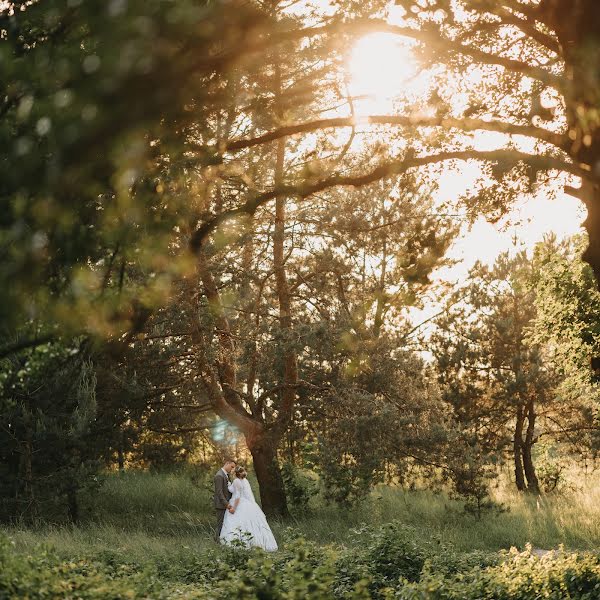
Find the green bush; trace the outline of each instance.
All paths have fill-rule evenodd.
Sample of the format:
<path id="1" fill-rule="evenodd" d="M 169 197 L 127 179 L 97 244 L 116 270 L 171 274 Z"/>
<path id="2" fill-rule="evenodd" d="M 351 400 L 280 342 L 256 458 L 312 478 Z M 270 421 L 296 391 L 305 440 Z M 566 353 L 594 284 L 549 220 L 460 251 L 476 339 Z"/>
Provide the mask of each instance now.
<path id="1" fill-rule="evenodd" d="M 136 572 L 130 565 L 121 565 L 117 568 L 83 560 L 64 561 L 59 559 L 51 550 L 38 548 L 34 556 L 16 554 L 8 540 L 0 539 L 0 600 L 15 600 L 25 598 L 32 600 L 67 598 L 75 598 L 83 600 L 99 600 L 109 598 L 116 600 L 144 597 L 162 598 L 161 587 L 157 579 L 149 574 Z"/>
<path id="2" fill-rule="evenodd" d="M 497 553 L 492 553 L 483 551 L 463 552 L 457 552 L 449 548 L 441 548 L 439 553 L 427 558 L 424 564 L 421 577 L 427 577 L 431 575 L 437 575 L 441 574 L 447 576 L 470 571 L 476 568 L 484 568 L 497 565 L 502 557 Z"/>
<path id="3" fill-rule="evenodd" d="M 143 563 L 136 563 L 123 554 L 104 550 L 92 556 L 74 559 L 65 558 L 40 545 L 27 553 L 17 552 L 10 539 L 0 538 L 0 600 L 14 600 L 25 598 L 32 600 L 77 599 L 83 600 L 151 598 L 158 600 L 177 598 L 184 600 L 335 600 L 372 600 L 376 599 L 421 600 L 596 600 L 600 597 L 600 561 L 598 556 L 569 554 L 562 551 L 538 558 L 529 553 L 507 552 L 493 555 L 481 552 L 458 553 L 433 539 L 420 543 L 418 531 L 396 523 L 374 530 L 361 530 L 356 533 L 363 545 L 348 548 L 326 547 L 299 539 L 291 541 L 280 552 L 268 554 L 256 549 L 249 550 L 216 546 L 205 552 L 177 552 L 154 557 Z"/>
<path id="4" fill-rule="evenodd" d="M 375 529 L 365 527 L 355 531 L 354 547 L 339 553 L 336 565 L 336 576 L 333 590 L 336 597 L 342 598 L 367 582 L 370 593 L 376 597 L 384 596 L 387 589 L 395 588 L 402 581 L 418 581 L 426 561 L 435 555 L 437 538 L 430 536 L 426 542 L 416 529 L 398 522 L 392 522 Z"/>
<path id="5" fill-rule="evenodd" d="M 581 555 L 560 553 L 557 557 L 549 556 L 539 559 L 527 552 L 521 553 L 513 552 L 507 554 L 499 564 L 485 569 L 476 568 L 464 573 L 447 576 L 443 573 L 429 573 L 416 583 L 405 582 L 396 589 L 395 597 L 402 600 L 592 600 L 597 600 L 600 596 L 600 563 L 597 557 L 590 555 Z"/>
<path id="6" fill-rule="evenodd" d="M 190 556 L 188 564 L 179 564 L 179 571 L 165 570 L 163 564 L 153 568 L 140 569 L 130 564 L 118 564 L 115 555 L 105 555 L 108 565 L 91 559 L 63 560 L 50 550 L 38 547 L 33 555 L 18 554 L 7 539 L 1 539 L 0 544 L 0 600 L 28 598 L 32 600 L 74 598 L 84 600 L 150 598 L 163 599 L 175 597 L 190 600 L 268 599 L 273 600 L 316 600 L 331 597 L 335 566 L 333 550 L 324 550 L 315 545 L 299 541 L 289 551 L 275 555 L 269 555 L 261 551 L 221 548 L 201 556 Z M 165 579 L 172 579 L 175 574 L 182 585 Z"/>
<path id="7" fill-rule="evenodd" d="M 300 512 L 305 512 L 308 508 L 310 500 L 318 494 L 318 484 L 304 473 L 296 466 L 289 461 L 284 463 L 281 469 L 287 497 L 289 502 L 295 511 Z"/>
<path id="8" fill-rule="evenodd" d="M 292 549 L 281 556 L 274 556 L 254 551 L 245 568 L 230 572 L 228 579 L 222 580 L 211 591 L 215 600 L 227 600 L 234 598 L 241 600 L 267 599 L 272 600 L 319 600 L 332 597 L 332 589 L 335 567 L 334 555 L 332 550 L 325 551 L 312 544 L 299 540 Z"/>

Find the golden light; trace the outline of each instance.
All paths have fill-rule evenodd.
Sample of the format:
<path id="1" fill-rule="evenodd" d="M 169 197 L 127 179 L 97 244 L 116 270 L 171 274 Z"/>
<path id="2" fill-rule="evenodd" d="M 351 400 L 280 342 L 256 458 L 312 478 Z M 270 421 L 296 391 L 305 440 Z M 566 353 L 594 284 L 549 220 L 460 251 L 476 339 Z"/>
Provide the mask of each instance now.
<path id="1" fill-rule="evenodd" d="M 360 112 L 382 113 L 390 111 L 393 106 L 394 97 L 412 95 L 419 86 L 415 80 L 419 73 L 419 69 L 414 59 L 408 40 L 393 34 L 385 33 L 374 33 L 365 36 L 358 40 L 351 52 L 348 65 L 350 94 L 357 99 Z"/>
<path id="2" fill-rule="evenodd" d="M 360 38 L 351 50 L 347 65 L 349 92 L 354 99 L 354 107 L 358 123 L 363 116 L 378 114 L 406 114 L 416 110 L 426 112 L 430 92 L 441 78 L 449 89 L 456 88 L 456 93 L 445 95 L 451 97 L 451 109 L 459 115 L 470 102 L 469 94 L 441 69 L 436 67 L 423 70 L 412 53 L 412 40 L 388 33 L 373 33 Z M 554 232 L 560 240 L 579 233 L 584 213 L 582 204 L 561 193 L 565 182 L 561 179 L 548 187 L 542 186 L 535 195 L 535 199 L 523 199 L 503 220 L 504 228 L 479 220 L 470 231 L 465 229 L 450 251 L 448 256 L 460 262 L 451 267 L 443 269 L 433 276 L 451 280 L 461 279 L 477 258 L 491 264 L 501 251 L 531 250 L 547 233 Z M 456 166 L 444 166 L 436 176 L 439 187 L 435 195 L 441 202 L 454 202 L 482 176 L 479 163 L 468 161 Z M 485 131 L 476 131 L 469 134 L 467 143 L 476 150 L 483 151 L 505 147 L 509 141 L 507 134 Z M 479 86 L 486 72 L 483 68 L 473 70 L 461 80 L 461 84 Z M 520 136 L 510 139 L 521 151 L 534 153 L 536 140 Z M 543 97 L 543 103 L 554 106 L 558 101 L 555 97 Z M 513 239 L 519 239 L 519 247 L 515 248 Z"/>

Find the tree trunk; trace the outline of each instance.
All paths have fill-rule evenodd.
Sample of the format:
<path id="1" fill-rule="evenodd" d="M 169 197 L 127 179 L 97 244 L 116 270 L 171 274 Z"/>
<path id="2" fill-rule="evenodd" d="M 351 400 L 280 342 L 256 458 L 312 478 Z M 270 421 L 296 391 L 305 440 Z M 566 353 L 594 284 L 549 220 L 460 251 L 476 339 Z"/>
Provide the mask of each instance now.
<path id="1" fill-rule="evenodd" d="M 535 410 L 534 401 L 530 400 L 528 404 L 527 416 L 528 424 L 524 443 L 522 449 L 524 471 L 527 481 L 527 490 L 532 493 L 539 494 L 539 485 L 532 457 L 532 448 L 535 443 L 534 436 L 535 421 L 536 417 Z"/>
<path id="2" fill-rule="evenodd" d="M 266 436 L 262 436 L 255 440 L 249 448 L 253 458 L 253 463 L 259 486 L 262 507 L 264 512 L 269 516 L 288 517 L 289 515 L 284 485 L 276 453 L 277 443 Z"/>
<path id="3" fill-rule="evenodd" d="M 590 181 L 583 180 L 582 185 L 582 198 L 587 210 L 587 216 L 583 223 L 588 235 L 588 246 L 582 256 L 583 260 L 592 266 L 596 279 L 600 282 L 600 185 L 594 183 Z"/>
<path id="4" fill-rule="evenodd" d="M 384 237 L 382 250 L 381 263 L 381 269 L 379 283 L 376 293 L 376 308 L 373 329 L 373 334 L 375 338 L 379 338 L 383 322 L 383 318 L 384 312 L 387 302 L 385 291 L 387 264 L 387 238 Z M 386 221 L 384 217 L 382 221 Z"/>
<path id="5" fill-rule="evenodd" d="M 273 264 L 279 308 L 279 321 L 281 329 L 284 333 L 284 363 L 283 382 L 284 386 L 281 393 L 281 402 L 278 408 L 277 427 L 280 435 L 286 430 L 291 418 L 297 394 L 298 372 L 296 352 L 292 345 L 291 335 L 293 330 L 291 307 L 291 297 L 287 278 L 284 249 L 286 214 L 286 198 L 278 195 L 275 200 L 275 218 L 273 238 Z M 285 157 L 285 138 L 281 138 L 277 143 L 274 178 L 275 186 L 281 185 L 283 181 Z M 283 119 L 283 113 L 280 100 L 282 84 L 280 67 L 277 62 L 275 66 L 276 92 L 276 110 L 279 121 Z"/>
<path id="6" fill-rule="evenodd" d="M 577 195 L 585 203 L 587 210 L 587 217 L 583 224 L 589 236 L 589 245 L 583 255 L 583 260 L 591 266 L 598 281 L 600 281 L 600 181 L 598 175 L 597 166 L 600 160 L 600 121 L 597 116 L 600 105 L 600 87 L 598 83 L 598 63 L 600 59 L 600 6 L 597 0 L 542 0 L 538 7 L 539 19 L 556 32 L 566 69 L 566 76 L 564 96 L 570 141 L 567 151 L 575 163 L 588 165 L 590 176 L 582 179 L 582 188 Z"/>
<path id="7" fill-rule="evenodd" d="M 525 491 L 526 487 L 523 464 L 523 458 L 522 454 L 524 417 L 522 405 L 518 405 L 517 414 L 513 442 L 513 452 L 515 471 L 515 476 L 516 486 L 519 491 Z"/>
<path id="8" fill-rule="evenodd" d="M 124 434 L 122 430 L 120 430 L 118 440 L 117 456 L 119 473 L 124 473 Z"/>
<path id="9" fill-rule="evenodd" d="M 31 413 L 28 409 L 24 414 L 25 434 L 25 440 L 23 445 L 22 462 L 22 469 L 24 485 L 24 509 L 21 514 L 32 521 L 35 516 L 36 510 L 36 505 L 33 481 L 33 433 L 31 425 L 32 417 Z"/>
<path id="10" fill-rule="evenodd" d="M 79 506 L 77 498 L 77 491 L 75 485 L 70 485 L 67 491 L 67 503 L 69 519 L 73 524 L 77 524 L 79 520 Z"/>
<path id="11" fill-rule="evenodd" d="M 118 465 L 119 473 L 123 473 L 124 471 L 124 455 L 123 450 L 121 445 L 119 445 L 118 450 Z"/>

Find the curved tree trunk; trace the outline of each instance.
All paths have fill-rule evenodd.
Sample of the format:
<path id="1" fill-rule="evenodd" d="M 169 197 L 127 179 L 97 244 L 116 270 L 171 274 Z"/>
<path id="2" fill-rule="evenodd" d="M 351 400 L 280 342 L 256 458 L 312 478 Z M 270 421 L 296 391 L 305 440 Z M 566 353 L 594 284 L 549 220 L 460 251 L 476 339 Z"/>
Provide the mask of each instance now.
<path id="1" fill-rule="evenodd" d="M 208 255 L 202 244 L 193 250 L 198 258 L 198 272 L 214 323 L 213 331 L 207 332 L 197 319 L 193 322 L 192 336 L 200 374 L 210 403 L 217 414 L 242 431 L 253 458 L 263 508 L 268 515 L 288 516 L 288 511 L 284 485 L 277 459 L 278 446 L 293 416 L 299 381 L 296 348 L 293 342 L 292 295 L 286 270 L 285 238 L 286 232 L 286 195 L 277 195 L 275 199 L 275 216 L 273 234 L 273 270 L 279 313 L 279 328 L 283 342 L 280 349 L 283 359 L 283 368 L 277 375 L 277 383 L 266 390 L 257 375 L 257 344 L 253 342 L 245 384 L 239 381 L 237 338 L 222 301 L 218 282 L 208 263 Z M 278 125 L 285 119 L 281 99 L 283 87 L 279 56 L 274 55 L 274 78 L 275 114 Z M 284 176 L 286 137 L 281 137 L 275 146 L 274 183 L 276 187 L 282 184 Z M 248 268 L 252 262 L 252 247 L 248 246 L 243 255 L 244 265 Z M 259 288 L 256 301 L 249 304 L 251 308 L 256 304 L 258 316 L 258 304 L 264 282 Z M 211 356 L 207 350 L 216 345 L 217 352 Z M 245 288 L 244 295 L 249 295 L 249 288 Z"/>

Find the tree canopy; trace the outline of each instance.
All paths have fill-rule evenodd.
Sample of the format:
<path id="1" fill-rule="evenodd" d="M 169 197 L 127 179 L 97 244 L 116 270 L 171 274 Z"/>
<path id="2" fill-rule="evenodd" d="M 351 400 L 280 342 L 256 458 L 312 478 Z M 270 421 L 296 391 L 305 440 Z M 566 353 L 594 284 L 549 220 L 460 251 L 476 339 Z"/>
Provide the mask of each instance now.
<path id="1" fill-rule="evenodd" d="M 407 309 L 421 305 L 462 226 L 482 215 L 494 221 L 508 212 L 516 199 L 566 191 L 585 202 L 589 244 L 582 256 L 600 276 L 599 110 L 600 9 L 593 0 L 437 0 L 316 3 L 141 0 L 88 3 L 77 0 L 30 0 L 0 3 L 0 315 L 4 335 L 0 356 L 35 362 L 37 348 L 69 348 L 82 335 L 72 367 L 84 372 L 91 361 L 102 368 L 101 391 L 118 390 L 123 403 L 100 403 L 118 427 L 103 455 L 123 451 L 146 430 L 179 437 L 180 447 L 191 447 L 185 435 L 215 426 L 215 414 L 241 432 L 252 455 L 266 510 L 284 515 L 288 511 L 280 468 L 282 445 L 293 430 L 343 458 L 342 439 L 356 450 L 347 475 L 356 492 L 381 466 L 366 462 L 359 435 L 370 418 L 411 413 L 403 432 L 422 421 L 427 425 L 400 443 L 391 433 L 381 436 L 381 455 L 401 447 L 396 460 L 425 460 L 421 454 L 406 452 L 406 441 L 437 435 L 453 420 L 442 408 L 431 375 L 413 353 L 415 328 Z M 359 38 L 383 32 L 407 43 L 424 84 L 418 95 L 400 90 L 388 114 L 372 114 L 350 90 L 347 58 Z M 525 397 L 541 380 L 537 347 L 532 345 L 510 382 L 498 376 L 494 390 L 487 390 L 487 407 L 532 428 L 516 456 L 526 457 L 533 444 L 535 408 Z M 547 324 L 569 304 L 559 293 L 551 303 L 534 305 L 502 334 L 517 334 L 536 316 Z M 438 185 L 443 171 L 475 168 L 477 177 L 452 198 Z M 596 306 L 584 266 L 576 275 L 547 259 L 559 280 L 573 276 L 573 287 Z M 3 387 L 10 404 L 18 396 L 45 403 L 20 383 Z M 499 340 L 506 355 L 488 368 L 501 372 L 521 351 Z M 597 346 L 593 325 L 572 335 L 590 351 Z M 331 414 L 344 416 L 345 437 L 331 437 Z M 460 393 L 464 403 L 481 383 L 476 376 Z M 64 415 L 74 413 L 77 394 L 70 389 Z M 541 278 L 538 299 L 551 292 L 553 281 Z M 480 297 L 481 304 L 502 311 L 495 296 Z M 487 314 L 479 326 L 499 332 Z M 481 276 L 490 286 L 497 274 L 483 270 Z M 500 351 L 481 343 L 478 355 Z"/>

